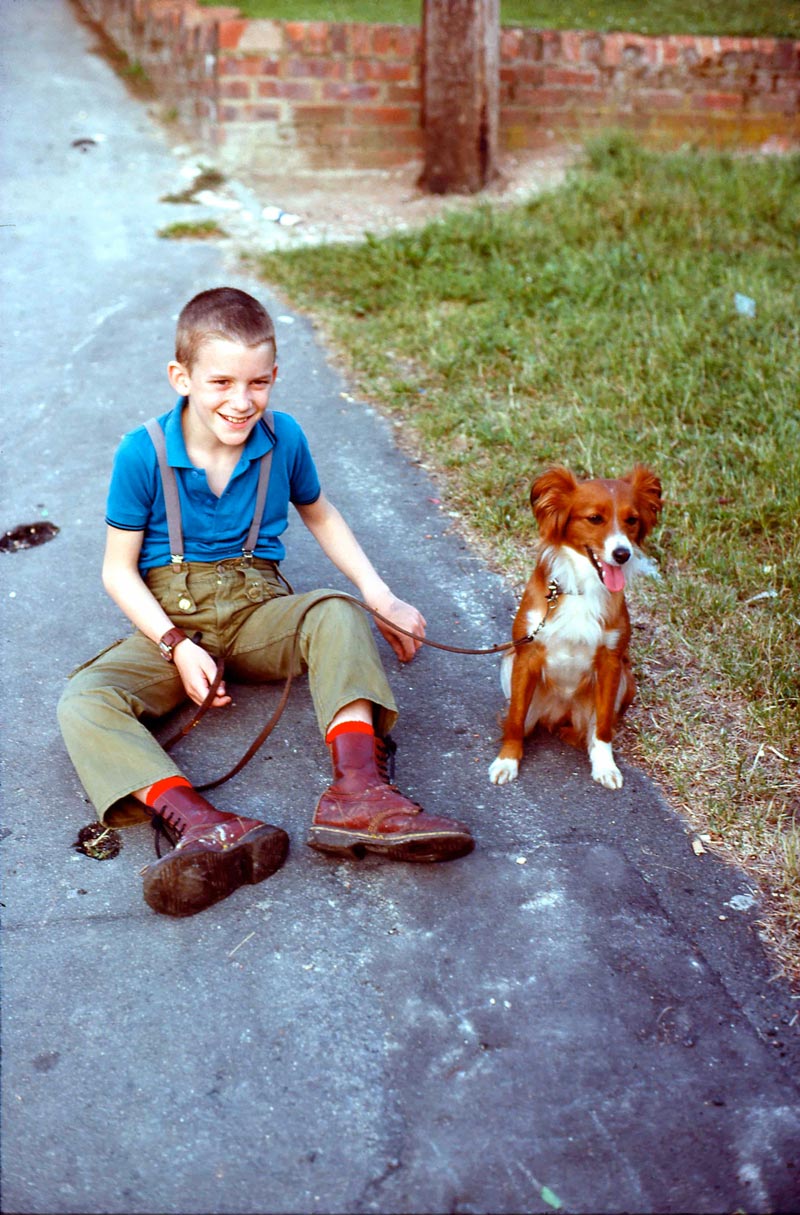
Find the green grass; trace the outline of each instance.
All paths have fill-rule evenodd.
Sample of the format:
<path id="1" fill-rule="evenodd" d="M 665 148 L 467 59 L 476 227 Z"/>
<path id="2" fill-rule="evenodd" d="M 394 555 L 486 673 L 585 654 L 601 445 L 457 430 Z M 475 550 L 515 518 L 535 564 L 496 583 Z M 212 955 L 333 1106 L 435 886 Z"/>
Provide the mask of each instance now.
<path id="1" fill-rule="evenodd" d="M 588 5 L 581 0 L 501 0 L 500 17 L 502 25 L 560 29 L 619 30 L 646 34 L 679 33 L 797 37 L 800 32 L 800 2 L 794 0 L 708 0 L 704 3 L 691 0 L 594 0 Z M 421 22 L 422 0 L 394 0 L 376 5 L 373 0 L 243 0 L 238 6 L 245 17 L 284 20 L 382 22 L 415 25 Z M 201 0 L 212 5 L 217 0 Z"/>
<path id="2" fill-rule="evenodd" d="M 159 230 L 157 234 L 160 238 L 176 240 L 187 239 L 217 239 L 224 238 L 227 234 L 213 219 L 198 221 L 180 221 L 169 224 Z"/>
<path id="3" fill-rule="evenodd" d="M 527 497 L 533 475 L 551 462 L 563 462 L 582 475 L 618 475 L 638 461 L 650 465 L 663 479 L 668 505 L 652 547 L 665 577 L 635 595 L 640 699 L 626 739 L 694 824 L 760 871 L 791 934 L 800 931 L 797 828 L 800 703 L 800 413 L 800 157 L 761 159 L 683 152 L 664 156 L 644 151 L 625 136 L 597 140 L 564 187 L 507 210 L 480 204 L 419 230 L 353 245 L 332 245 L 267 255 L 259 261 L 261 275 L 319 318 L 348 358 L 360 390 L 403 424 L 399 431 L 443 476 L 447 509 L 455 510 L 501 566 L 520 580 L 527 575 L 534 530 Z M 755 299 L 755 317 L 737 312 L 736 293 Z"/>

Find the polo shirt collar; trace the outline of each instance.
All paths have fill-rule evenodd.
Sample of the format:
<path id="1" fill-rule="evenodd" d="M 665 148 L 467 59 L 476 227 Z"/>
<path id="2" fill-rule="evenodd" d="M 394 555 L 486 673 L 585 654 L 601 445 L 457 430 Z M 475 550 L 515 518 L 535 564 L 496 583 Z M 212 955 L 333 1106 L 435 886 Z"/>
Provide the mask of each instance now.
<path id="1" fill-rule="evenodd" d="M 181 424 L 181 416 L 188 399 L 184 395 L 178 401 L 174 409 L 168 414 L 165 426 L 165 433 L 168 462 L 170 466 L 178 468 L 194 468 L 187 452 Z M 275 440 L 262 417 L 253 429 L 244 445 L 241 457 L 234 471 L 234 475 L 249 463 L 261 457 L 274 446 Z"/>

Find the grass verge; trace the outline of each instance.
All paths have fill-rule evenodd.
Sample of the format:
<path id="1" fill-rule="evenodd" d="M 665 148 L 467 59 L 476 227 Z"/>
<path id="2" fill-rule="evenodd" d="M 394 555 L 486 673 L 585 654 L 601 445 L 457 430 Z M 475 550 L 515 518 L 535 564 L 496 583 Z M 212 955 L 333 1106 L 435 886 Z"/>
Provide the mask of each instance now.
<path id="1" fill-rule="evenodd" d="M 644 34 L 725 34 L 751 36 L 797 37 L 800 32 L 800 4 L 795 0 L 732 0 L 657 0 L 594 0 L 588 5 L 582 0 L 500 0 L 501 25 L 551 29 L 588 29 L 606 32 L 614 30 Z M 421 23 L 422 0 L 395 0 L 378 6 L 371 0 L 239 0 L 239 8 L 245 17 L 292 21 L 377 22 L 416 25 Z M 213 5 L 218 0 L 200 0 L 202 4 Z"/>
<path id="2" fill-rule="evenodd" d="M 257 265 L 262 276 L 322 322 L 332 341 L 345 353 L 360 390 L 396 420 L 399 435 L 440 477 L 446 502 L 497 565 L 523 586 L 535 531 L 527 502 L 532 476 L 550 462 L 565 463 L 580 475 L 616 475 L 643 461 L 662 476 L 669 505 L 651 548 L 664 576 L 633 595 L 639 700 L 618 740 L 621 752 L 648 769 L 691 825 L 720 851 L 745 864 L 769 900 L 765 931 L 785 971 L 800 977 L 800 658 L 797 639 L 800 622 L 800 429 L 797 386 L 800 382 L 800 157 L 766 160 L 686 152 L 664 155 L 646 152 L 625 136 L 611 135 L 595 142 L 563 188 L 508 210 L 481 205 L 414 232 L 262 256 Z"/>

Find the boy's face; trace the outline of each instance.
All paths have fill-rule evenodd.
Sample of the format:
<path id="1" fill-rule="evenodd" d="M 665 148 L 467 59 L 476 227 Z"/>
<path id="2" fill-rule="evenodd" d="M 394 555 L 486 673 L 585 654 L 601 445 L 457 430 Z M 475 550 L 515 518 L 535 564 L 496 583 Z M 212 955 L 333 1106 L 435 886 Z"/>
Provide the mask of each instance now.
<path id="1" fill-rule="evenodd" d="M 201 346 L 191 370 L 176 362 L 169 363 L 168 373 L 171 385 L 177 392 L 188 397 L 188 406 L 184 414 L 185 439 L 188 445 L 195 444 L 209 451 L 220 445 L 228 447 L 243 445 L 267 408 L 271 389 L 277 376 L 277 368 L 271 343 L 250 347 L 226 339 L 210 338 Z"/>

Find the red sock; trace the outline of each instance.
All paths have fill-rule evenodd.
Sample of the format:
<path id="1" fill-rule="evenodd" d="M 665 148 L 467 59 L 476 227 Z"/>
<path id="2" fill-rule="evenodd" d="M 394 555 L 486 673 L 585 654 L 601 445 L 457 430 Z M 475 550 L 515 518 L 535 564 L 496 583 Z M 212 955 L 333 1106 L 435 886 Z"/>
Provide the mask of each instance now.
<path id="1" fill-rule="evenodd" d="M 348 733 L 356 733 L 374 736 L 374 731 L 372 726 L 368 723 L 360 721 L 344 721 L 339 724 L 328 731 L 325 738 L 326 744 L 330 744 L 334 739 L 343 734 Z"/>
<path id="2" fill-rule="evenodd" d="M 172 776 L 156 782 L 151 786 L 146 796 L 146 803 L 150 808 L 154 807 L 158 798 L 171 789 L 178 787 L 192 787 L 191 782 L 186 778 L 182 776 Z"/>

